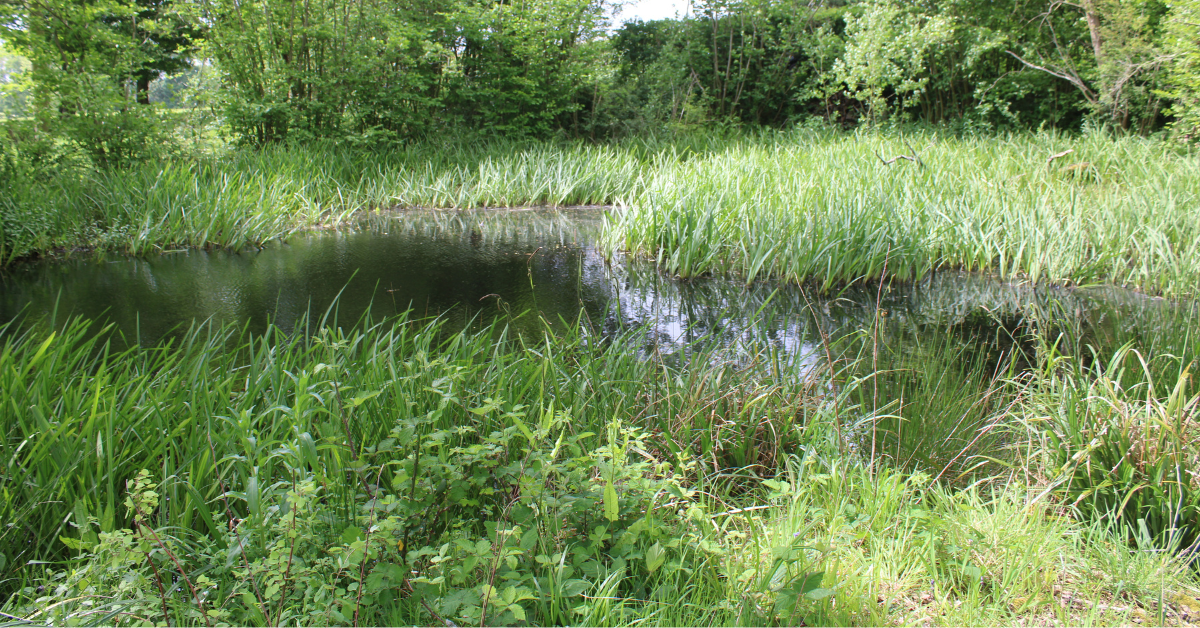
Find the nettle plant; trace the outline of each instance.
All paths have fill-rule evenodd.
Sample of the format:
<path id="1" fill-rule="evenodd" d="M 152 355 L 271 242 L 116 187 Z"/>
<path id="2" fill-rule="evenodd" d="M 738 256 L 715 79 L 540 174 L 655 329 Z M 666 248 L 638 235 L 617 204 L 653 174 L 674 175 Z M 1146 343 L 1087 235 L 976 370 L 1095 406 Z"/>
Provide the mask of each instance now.
<path id="1" fill-rule="evenodd" d="M 246 478 L 208 503 L 226 511 L 228 533 L 220 539 L 169 526 L 151 527 L 162 491 L 144 470 L 129 484 L 126 504 L 135 527 L 110 533 L 94 533 L 95 522 L 81 526 L 81 537 L 62 539 L 82 552 L 76 567 L 49 573 L 43 586 L 24 589 L 25 618 L 55 625 L 91 623 L 198 625 L 450 623 L 465 624 L 587 624 L 620 613 L 675 603 L 682 583 L 701 570 L 718 571 L 720 550 L 704 507 L 683 481 L 695 464 L 685 458 L 662 462 L 646 446 L 647 435 L 614 419 L 602 435 L 572 432 L 571 417 L 551 404 L 538 409 L 486 401 L 471 412 L 503 428 L 480 435 L 472 425 L 445 427 L 441 415 L 451 400 L 447 396 L 436 410 L 397 422 L 387 438 L 358 452 L 319 443 L 303 432 L 273 452 L 279 472 L 268 481 L 241 456 L 225 456 L 223 477 Z M 585 444 L 599 440 L 605 444 L 591 450 Z M 337 459 L 351 459 L 339 469 Z"/>

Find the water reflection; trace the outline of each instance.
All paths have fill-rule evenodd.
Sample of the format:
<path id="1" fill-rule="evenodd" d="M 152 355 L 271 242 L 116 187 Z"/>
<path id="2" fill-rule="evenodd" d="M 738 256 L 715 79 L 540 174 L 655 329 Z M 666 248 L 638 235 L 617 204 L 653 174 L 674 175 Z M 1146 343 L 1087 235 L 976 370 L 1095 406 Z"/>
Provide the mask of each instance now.
<path id="1" fill-rule="evenodd" d="M 370 215 L 356 231 L 304 235 L 259 251 L 186 251 L 150 258 L 96 258 L 21 264 L 0 275 L 0 323 L 19 317 L 52 325 L 74 315 L 113 323 L 130 341 L 153 343 L 175 335 L 197 319 L 239 324 L 259 332 L 271 321 L 290 331 L 299 321 L 328 315 L 347 325 L 366 315 L 376 320 L 411 308 L 419 316 L 441 316 L 451 330 L 501 319 L 520 332 L 542 332 L 544 319 L 556 326 L 582 315 L 604 336 L 645 325 L 645 350 L 670 353 L 695 344 L 717 343 L 737 351 L 768 350 L 803 360 L 813 359 L 826 339 L 870 331 L 873 340 L 927 335 L 938 330 L 956 335 L 962 342 L 1009 346 L 1029 329 L 1061 335 L 1067 345 L 1109 348 L 1133 341 L 1153 353 L 1196 355 L 1196 339 L 1190 334 L 1196 306 L 1152 299 L 1117 289 L 1034 288 L 965 273 L 935 273 L 912 286 L 861 285 L 828 296 L 769 282 L 742 283 L 719 278 L 701 278 L 683 282 L 662 276 L 649 263 L 628 259 L 606 260 L 594 246 L 602 225 L 602 211 L 594 209 L 536 210 L 416 211 Z"/>
<path id="2" fill-rule="evenodd" d="M 417 316 L 441 317 L 449 331 L 501 321 L 518 333 L 541 334 L 584 317 L 590 331 L 602 340 L 633 332 L 640 345 L 628 349 L 679 358 L 699 349 L 721 349 L 704 355 L 736 365 L 769 356 L 771 364 L 786 363 L 793 375 L 833 358 L 844 371 L 844 381 L 863 380 L 846 420 L 870 419 L 855 441 L 908 467 L 940 472 L 1002 445 L 988 425 L 1007 402 L 994 386 L 997 378 L 1033 365 L 1038 346 L 1053 345 L 1086 361 L 1130 342 L 1147 356 L 1167 355 L 1190 360 L 1199 355 L 1197 302 L 1167 302 L 1113 288 L 1091 289 L 1036 288 L 975 274 L 939 271 L 912 285 L 857 285 L 829 295 L 769 282 L 744 283 L 714 277 L 680 281 L 663 276 L 647 261 L 605 258 L 593 245 L 602 229 L 602 212 L 594 209 L 559 210 L 416 211 L 371 215 L 352 232 L 308 234 L 258 251 L 186 251 L 150 258 L 95 258 L 22 264 L 0 274 L 0 323 L 20 319 L 19 325 L 58 325 L 75 315 L 113 324 L 128 342 L 153 343 L 176 337 L 197 319 L 236 324 L 257 333 L 273 322 L 286 330 L 327 317 L 344 325 L 391 316 L 412 308 Z M 1168 378 L 1180 362 L 1160 359 L 1153 364 Z"/>

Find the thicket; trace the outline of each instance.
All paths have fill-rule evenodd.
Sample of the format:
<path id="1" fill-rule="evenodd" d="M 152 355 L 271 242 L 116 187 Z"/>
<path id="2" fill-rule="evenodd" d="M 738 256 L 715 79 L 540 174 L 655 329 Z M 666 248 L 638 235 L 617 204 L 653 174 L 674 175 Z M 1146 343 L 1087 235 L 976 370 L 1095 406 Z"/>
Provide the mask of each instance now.
<path id="1" fill-rule="evenodd" d="M 1181 137 L 1194 136 L 1196 27 L 1194 0 L 1089 0 L 1085 2 L 950 0 L 903 2 L 896 0 L 704 0 L 681 19 L 614 24 L 604 4 L 593 0 L 555 0 L 500 3 L 460 0 L 385 3 L 345 0 L 279 3 L 218 0 L 51 0 L 6 2 L 0 9 L 0 36 L 4 41 L 5 107 L 24 121 L 7 123 L 5 136 L 30 162 L 59 159 L 72 150 L 101 169 L 162 155 L 164 147 L 179 146 L 180 119 L 193 131 L 206 125 L 236 141 L 259 145 L 288 139 L 334 138 L 370 146 L 446 133 L 545 137 L 556 134 L 595 139 L 662 129 L 666 125 L 786 125 L 814 118 L 844 126 L 912 121 L 971 129 L 1080 128 L 1084 122 L 1147 135 L 1171 124 Z M 170 117 L 151 105 L 152 84 L 165 80 L 190 87 L 165 97 L 177 107 Z"/>

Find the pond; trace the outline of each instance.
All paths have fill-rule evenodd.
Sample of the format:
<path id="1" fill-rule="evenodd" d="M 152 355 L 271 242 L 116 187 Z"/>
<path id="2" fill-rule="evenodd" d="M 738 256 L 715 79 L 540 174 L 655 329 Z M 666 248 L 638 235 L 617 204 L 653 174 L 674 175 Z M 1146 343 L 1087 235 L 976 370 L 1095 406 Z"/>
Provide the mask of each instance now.
<path id="1" fill-rule="evenodd" d="M 661 275 L 650 261 L 606 256 L 597 245 L 604 218 L 601 208 L 457 211 L 409 211 L 371 214 L 350 231 L 307 233 L 256 251 L 184 250 L 147 258 L 89 257 L 23 263 L 0 273 L 0 324 L 57 326 L 75 315 L 114 325 L 117 342 L 151 344 L 176 337 L 197 321 L 239 325 L 257 333 L 272 323 L 292 332 L 330 321 L 349 326 L 365 318 L 376 322 L 410 309 L 416 318 L 438 317 L 449 332 L 501 322 L 518 333 L 538 334 L 572 325 L 581 316 L 588 333 L 604 339 L 635 339 L 630 351 L 683 356 L 702 347 L 728 362 L 783 361 L 809 366 L 840 360 L 858 376 L 876 372 L 870 400 L 860 399 L 861 415 L 899 417 L 891 428 L 892 455 L 932 468 L 940 462 L 928 451 L 935 440 L 946 451 L 971 441 L 987 418 L 987 409 L 945 403 L 948 386 L 968 405 L 986 394 L 995 381 L 1032 365 L 1039 347 L 1052 344 L 1087 361 L 1131 342 L 1147 355 L 1197 356 L 1196 304 L 1171 302 L 1114 288 L 1072 289 L 1022 285 L 979 274 L 940 271 L 912 284 L 862 284 L 829 294 L 763 280 L 747 285 L 733 278 L 711 277 L 682 281 Z M 918 419 L 927 429 L 904 431 L 905 424 Z"/>

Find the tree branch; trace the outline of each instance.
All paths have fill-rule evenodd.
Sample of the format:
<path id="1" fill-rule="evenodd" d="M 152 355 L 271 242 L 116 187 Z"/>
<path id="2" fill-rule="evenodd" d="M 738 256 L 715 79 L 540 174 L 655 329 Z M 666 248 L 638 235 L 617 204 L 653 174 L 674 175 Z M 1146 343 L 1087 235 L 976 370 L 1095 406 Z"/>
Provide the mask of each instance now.
<path id="1" fill-rule="evenodd" d="M 1094 93 L 1081 78 L 1073 74 L 1068 74 L 1029 62 L 1010 50 L 1007 53 L 1029 68 L 1041 71 L 1069 82 L 1076 86 L 1090 103 L 1095 104 L 1096 98 Z"/>

